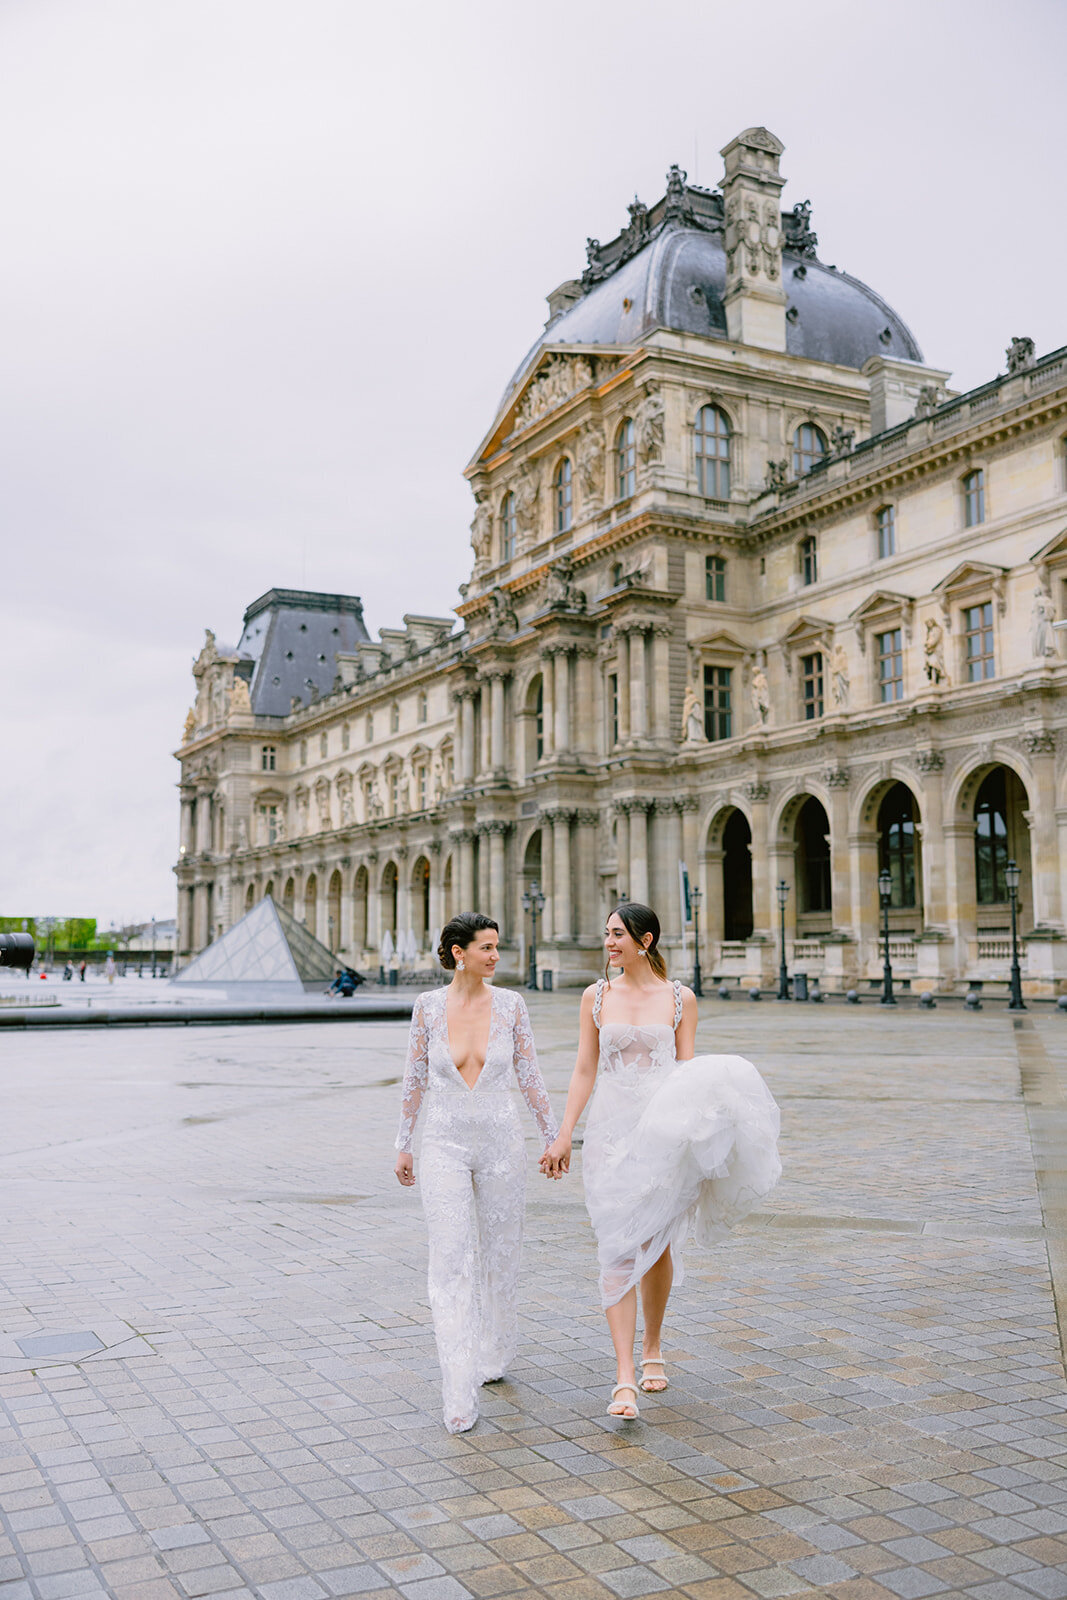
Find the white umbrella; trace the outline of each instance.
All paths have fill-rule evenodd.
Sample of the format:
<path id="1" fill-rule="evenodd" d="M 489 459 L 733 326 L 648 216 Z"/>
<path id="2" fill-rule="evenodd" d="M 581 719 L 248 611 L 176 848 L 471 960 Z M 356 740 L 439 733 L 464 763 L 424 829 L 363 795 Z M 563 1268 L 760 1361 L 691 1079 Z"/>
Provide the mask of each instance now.
<path id="1" fill-rule="evenodd" d="M 381 943 L 381 961 L 383 966 L 388 966 L 392 961 L 395 951 L 395 947 L 391 932 L 386 928 Z"/>

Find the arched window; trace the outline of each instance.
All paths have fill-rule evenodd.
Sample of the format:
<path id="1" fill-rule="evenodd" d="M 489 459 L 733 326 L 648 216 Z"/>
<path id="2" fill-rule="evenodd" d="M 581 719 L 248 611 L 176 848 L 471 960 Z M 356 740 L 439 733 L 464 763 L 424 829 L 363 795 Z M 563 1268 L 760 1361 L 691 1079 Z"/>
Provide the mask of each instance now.
<path id="1" fill-rule="evenodd" d="M 730 494 L 730 426 L 725 414 L 718 406 L 706 405 L 698 412 L 694 426 L 694 441 L 698 492 L 708 498 L 727 500 Z"/>
<path id="2" fill-rule="evenodd" d="M 889 872 L 892 882 L 890 904 L 893 909 L 915 907 L 917 902 L 915 803 L 911 791 L 903 783 L 895 783 L 880 803 L 878 818 L 879 848 L 879 868 Z"/>
<path id="3" fill-rule="evenodd" d="M 793 466 L 794 476 L 799 478 L 808 472 L 828 454 L 828 444 L 826 436 L 818 426 L 812 423 L 805 423 L 798 427 L 794 435 Z"/>
<path id="4" fill-rule="evenodd" d="M 802 913 L 821 913 L 831 911 L 831 857 L 829 839 L 830 830 L 827 815 L 821 803 L 815 797 L 808 797 L 797 816 L 796 830 L 798 893 L 798 910 Z"/>
<path id="5" fill-rule="evenodd" d="M 507 492 L 502 503 L 500 523 L 501 529 L 501 541 L 500 558 L 501 562 L 509 562 L 514 558 L 516 550 L 517 528 L 516 502 L 514 492 Z"/>
<path id="6" fill-rule="evenodd" d="M 976 898 L 978 904 L 1000 904 L 1008 901 L 1005 872 L 1009 857 L 1007 776 L 1005 767 L 998 767 L 988 774 L 978 790 L 975 806 L 975 844 Z"/>
<path id="7" fill-rule="evenodd" d="M 635 431 L 633 420 L 627 417 L 618 428 L 615 438 L 615 499 L 629 498 L 634 494 L 636 485 L 636 454 Z"/>
<path id="8" fill-rule="evenodd" d="M 553 480 L 554 502 L 554 524 L 556 534 L 571 530 L 573 518 L 573 494 L 572 467 L 569 458 L 563 457 L 557 466 Z"/>

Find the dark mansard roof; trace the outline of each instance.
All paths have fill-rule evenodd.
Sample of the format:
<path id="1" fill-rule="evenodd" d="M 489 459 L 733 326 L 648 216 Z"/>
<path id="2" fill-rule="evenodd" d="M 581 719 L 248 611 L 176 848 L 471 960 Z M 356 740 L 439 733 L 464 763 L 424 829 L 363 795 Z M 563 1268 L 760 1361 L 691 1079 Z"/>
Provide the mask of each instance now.
<path id="1" fill-rule="evenodd" d="M 305 704 L 332 691 L 337 668 L 334 655 L 339 651 L 348 652 L 370 638 L 363 620 L 362 603 L 358 597 L 273 588 L 250 605 L 244 615 L 244 626 L 237 649 L 241 660 L 236 670 L 249 678 L 252 709 L 258 715 L 287 716 L 294 698 Z"/>
<path id="2" fill-rule="evenodd" d="M 589 239 L 583 277 L 556 294 L 573 302 L 553 316 L 511 380 L 505 401 L 542 344 L 632 345 L 658 326 L 726 340 L 724 218 L 721 194 L 684 184 L 685 174 L 672 167 L 666 195 L 650 209 L 634 200 L 630 225 L 606 246 Z M 804 202 L 783 214 L 784 242 L 782 283 L 788 297 L 786 347 L 789 355 L 860 369 L 869 357 L 877 355 L 922 362 L 919 345 L 901 317 L 865 283 L 821 262 L 816 255 L 817 237 L 810 227 L 810 203 Z"/>

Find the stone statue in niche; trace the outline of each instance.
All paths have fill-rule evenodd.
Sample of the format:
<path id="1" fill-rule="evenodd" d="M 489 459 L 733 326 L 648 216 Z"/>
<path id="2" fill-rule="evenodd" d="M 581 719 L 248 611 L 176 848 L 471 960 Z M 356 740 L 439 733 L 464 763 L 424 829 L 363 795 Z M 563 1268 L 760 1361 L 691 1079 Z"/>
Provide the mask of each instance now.
<path id="1" fill-rule="evenodd" d="M 350 826 L 354 821 L 353 800 L 351 790 L 346 787 L 341 794 L 341 804 L 342 826 Z"/>
<path id="2" fill-rule="evenodd" d="M 1031 647 L 1033 656 L 1039 660 L 1057 656 L 1057 652 L 1053 627 L 1056 617 L 1055 605 L 1050 595 L 1040 587 L 1035 589 L 1031 613 L 1030 628 Z"/>
<path id="3" fill-rule="evenodd" d="M 491 541 L 491 515 L 484 492 L 476 495 L 476 510 L 471 526 L 471 543 L 478 566 L 484 566 L 488 563 Z"/>
<path id="4" fill-rule="evenodd" d="M 529 539 L 535 532 L 540 486 L 539 479 L 535 469 L 526 463 L 521 469 L 514 486 L 516 522 L 525 539 Z"/>
<path id="5" fill-rule="evenodd" d="M 944 634 L 941 625 L 933 618 L 928 618 L 925 623 L 924 656 L 924 671 L 929 683 L 936 685 L 947 683 L 948 677 L 944 653 Z"/>
<path id="6" fill-rule="evenodd" d="M 495 587 L 489 597 L 489 606 L 486 615 L 486 630 L 489 635 L 496 636 L 504 632 L 516 632 L 519 625 L 518 618 L 508 596 L 502 588 Z"/>
<path id="7" fill-rule="evenodd" d="M 771 491 L 779 491 L 785 488 L 788 482 L 789 474 L 789 463 L 787 459 L 777 461 L 769 461 L 766 468 L 765 481 L 766 488 Z"/>
<path id="8" fill-rule="evenodd" d="M 586 593 L 573 582 L 573 563 L 569 557 L 563 556 L 554 561 L 550 567 L 545 585 L 545 603 L 550 609 L 573 610 L 584 610 L 586 603 Z"/>
<path id="9" fill-rule="evenodd" d="M 656 387 L 649 386 L 634 413 L 635 438 L 639 457 L 646 462 L 658 461 L 661 457 L 664 443 L 664 403 Z"/>
<path id="10" fill-rule="evenodd" d="M 706 742 L 703 711 L 700 700 L 691 681 L 686 687 L 682 711 L 682 736 L 685 743 Z"/>
<path id="11" fill-rule="evenodd" d="M 577 460 L 578 477 L 583 498 L 592 503 L 600 500 L 603 492 L 604 444 L 602 435 L 598 429 L 590 427 L 583 432 L 578 445 Z"/>
<path id="12" fill-rule="evenodd" d="M 846 650 L 840 642 L 833 647 L 830 665 L 832 699 L 836 707 L 845 708 L 849 702 L 850 687 L 849 664 Z"/>
<path id="13" fill-rule="evenodd" d="M 238 819 L 237 828 L 237 846 L 238 850 L 245 850 L 249 848 L 248 827 L 244 817 Z"/>
<path id="14" fill-rule="evenodd" d="M 751 704 L 760 725 L 764 726 L 768 723 L 770 712 L 770 702 L 769 685 L 765 670 L 761 664 L 757 663 L 753 670 L 750 691 Z"/>
<path id="15" fill-rule="evenodd" d="M 285 840 L 286 836 L 286 814 L 284 808 L 280 808 L 276 820 L 276 842 L 281 842 Z"/>
<path id="16" fill-rule="evenodd" d="M 242 676 L 235 675 L 230 700 L 229 712 L 230 716 L 246 714 L 251 714 L 252 710 L 247 679 Z"/>

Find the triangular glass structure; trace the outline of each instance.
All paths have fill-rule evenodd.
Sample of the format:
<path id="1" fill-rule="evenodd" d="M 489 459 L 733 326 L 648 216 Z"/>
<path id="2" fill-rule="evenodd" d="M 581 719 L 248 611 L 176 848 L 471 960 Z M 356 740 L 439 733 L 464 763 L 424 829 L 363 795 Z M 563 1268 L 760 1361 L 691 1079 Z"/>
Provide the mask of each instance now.
<path id="1" fill-rule="evenodd" d="M 184 967 L 173 980 L 177 983 L 239 985 L 252 984 L 287 985 L 301 988 L 330 980 L 339 964 L 329 950 L 268 895 L 222 936 Z"/>

